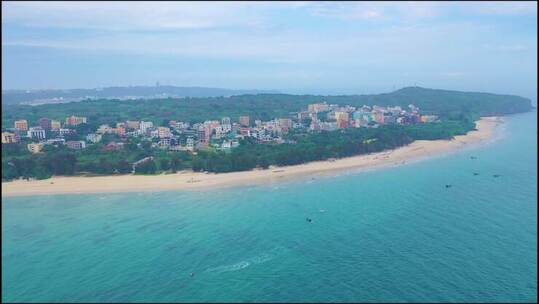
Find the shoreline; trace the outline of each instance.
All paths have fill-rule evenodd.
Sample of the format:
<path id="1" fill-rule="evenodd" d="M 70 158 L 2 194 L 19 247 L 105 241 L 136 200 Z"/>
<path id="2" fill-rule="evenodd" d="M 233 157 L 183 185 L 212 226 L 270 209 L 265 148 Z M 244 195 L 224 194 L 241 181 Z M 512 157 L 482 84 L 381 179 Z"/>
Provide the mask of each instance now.
<path id="1" fill-rule="evenodd" d="M 365 170 L 401 165 L 433 156 L 437 156 L 476 144 L 483 143 L 492 137 L 495 128 L 504 121 L 499 117 L 482 117 L 476 124 L 476 130 L 469 132 L 465 135 L 460 135 L 451 140 L 417 140 L 408 145 L 396 149 L 338 159 L 333 161 L 317 161 L 298 165 L 278 167 L 262 170 L 222 173 L 181 172 L 173 174 L 166 174 L 146 176 L 138 175 L 105 176 L 89 177 L 54 177 L 44 180 L 35 180 L 29 181 L 21 180 L 2 182 L 2 197 L 63 194 L 102 193 L 136 192 L 149 191 L 182 190 L 203 190 L 244 185 L 254 185 L 264 183 L 280 181 L 293 177 L 318 175 L 338 171 L 344 171 L 348 169 Z"/>

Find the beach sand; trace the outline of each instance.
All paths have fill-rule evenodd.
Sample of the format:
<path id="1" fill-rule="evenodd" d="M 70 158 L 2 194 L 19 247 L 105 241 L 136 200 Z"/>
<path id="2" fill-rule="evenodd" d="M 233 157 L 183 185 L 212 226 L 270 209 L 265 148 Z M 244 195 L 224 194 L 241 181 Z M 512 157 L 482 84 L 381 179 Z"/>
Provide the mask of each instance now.
<path id="1" fill-rule="evenodd" d="M 415 141 L 409 145 L 392 150 L 328 161 L 319 161 L 298 165 L 240 172 L 224 173 L 217 174 L 213 173 L 183 172 L 172 174 L 165 174 L 149 176 L 131 175 L 86 177 L 55 177 L 44 180 L 19 180 L 8 182 L 2 182 L 2 196 L 38 195 L 53 194 L 85 193 L 126 192 L 174 190 L 206 190 L 223 187 L 246 185 L 265 184 L 284 180 L 290 178 L 319 176 L 326 173 L 350 169 L 366 170 L 382 167 L 402 165 L 414 160 L 438 155 L 453 151 L 463 147 L 484 142 L 492 136 L 496 126 L 503 122 L 500 117 L 485 117 L 476 122 L 476 130 L 461 136 L 457 136 L 452 140 L 421 140 Z"/>

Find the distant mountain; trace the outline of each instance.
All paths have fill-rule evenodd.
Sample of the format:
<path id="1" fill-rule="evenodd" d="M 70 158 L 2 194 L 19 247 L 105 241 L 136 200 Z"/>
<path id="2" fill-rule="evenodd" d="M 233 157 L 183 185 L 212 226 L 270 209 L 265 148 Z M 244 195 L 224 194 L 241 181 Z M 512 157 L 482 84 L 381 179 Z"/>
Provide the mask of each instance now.
<path id="1" fill-rule="evenodd" d="M 108 98 L 121 99 L 156 98 L 164 98 L 171 97 L 175 98 L 192 97 L 197 97 L 201 98 L 208 97 L 227 97 L 235 95 L 269 93 L 279 93 L 278 91 L 266 90 L 237 90 L 217 88 L 195 87 L 157 86 L 131 86 L 127 87 L 111 87 L 91 89 L 51 90 L 10 90 L 2 91 L 2 104 L 34 104 L 61 103 L 79 101 L 87 99 L 110 99 Z"/>

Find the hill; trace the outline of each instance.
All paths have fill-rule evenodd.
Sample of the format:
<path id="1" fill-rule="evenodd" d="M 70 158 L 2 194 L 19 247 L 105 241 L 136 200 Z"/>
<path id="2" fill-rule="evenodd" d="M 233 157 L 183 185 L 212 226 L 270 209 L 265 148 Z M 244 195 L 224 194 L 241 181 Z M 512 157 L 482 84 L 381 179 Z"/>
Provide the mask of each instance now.
<path id="1" fill-rule="evenodd" d="M 277 117 L 287 117 L 289 113 L 305 109 L 309 103 L 324 101 L 329 103 L 348 104 L 353 106 L 374 105 L 386 106 L 388 105 L 405 107 L 412 103 L 425 111 L 447 117 L 464 114 L 472 114 L 480 116 L 504 115 L 532 110 L 531 100 L 520 96 L 472 92 L 451 91 L 416 87 L 408 87 L 389 93 L 370 95 L 324 96 L 314 95 L 262 94 L 235 95 L 228 97 L 143 99 L 131 100 L 100 99 L 60 104 L 48 104 L 36 106 L 16 105 L 5 107 L 2 113 L 2 128 L 12 127 L 15 119 L 28 119 L 31 125 L 36 123 L 40 117 L 62 120 L 71 115 L 87 116 L 90 124 L 112 123 L 129 119 L 150 120 L 159 125 L 165 120 L 175 120 L 197 122 L 209 119 L 219 119 L 227 115 L 236 121 L 240 115 L 248 115 L 253 119 L 268 120 Z"/>

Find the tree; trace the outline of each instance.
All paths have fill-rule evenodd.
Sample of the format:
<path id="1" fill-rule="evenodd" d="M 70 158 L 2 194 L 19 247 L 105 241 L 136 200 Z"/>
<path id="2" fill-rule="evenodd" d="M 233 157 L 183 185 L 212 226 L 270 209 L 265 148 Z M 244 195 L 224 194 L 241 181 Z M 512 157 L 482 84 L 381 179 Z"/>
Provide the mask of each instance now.
<path id="1" fill-rule="evenodd" d="M 167 171 L 171 168 L 170 161 L 166 158 L 160 159 L 159 166 L 162 171 Z"/>
<path id="2" fill-rule="evenodd" d="M 132 167 L 130 163 L 129 162 L 125 160 L 122 160 L 117 163 L 116 168 L 120 174 L 121 173 L 124 174 L 129 173 L 132 171 Z"/>
<path id="3" fill-rule="evenodd" d="M 157 168 L 156 164 L 154 160 L 149 160 L 140 164 L 135 167 L 135 174 L 155 174 L 157 170 Z"/>
<path id="4" fill-rule="evenodd" d="M 174 154 L 171 159 L 171 169 L 174 173 L 182 168 L 182 160 L 177 156 L 179 155 Z"/>

